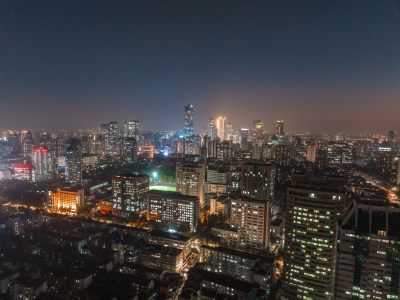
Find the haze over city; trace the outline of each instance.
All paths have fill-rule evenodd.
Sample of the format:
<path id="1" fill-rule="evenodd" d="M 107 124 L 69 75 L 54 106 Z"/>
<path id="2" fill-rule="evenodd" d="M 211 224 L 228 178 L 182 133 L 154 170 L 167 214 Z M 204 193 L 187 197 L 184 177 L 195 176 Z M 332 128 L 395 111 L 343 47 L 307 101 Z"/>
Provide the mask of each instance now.
<path id="1" fill-rule="evenodd" d="M 95 128 L 105 119 L 122 121 L 131 118 L 141 119 L 144 128 L 181 130 L 182 108 L 188 102 L 196 107 L 195 129 L 199 131 L 206 127 L 209 117 L 225 115 L 238 127 L 250 127 L 253 118 L 261 118 L 272 133 L 275 119 L 286 119 L 289 132 L 385 131 L 389 128 L 398 130 L 399 92 L 400 9 L 397 1 L 231 1 L 133 1 L 125 2 L 93 1 L 1 1 L 0 6 L 0 34 L 2 42 L 0 57 L 0 128 L 60 129 Z"/>

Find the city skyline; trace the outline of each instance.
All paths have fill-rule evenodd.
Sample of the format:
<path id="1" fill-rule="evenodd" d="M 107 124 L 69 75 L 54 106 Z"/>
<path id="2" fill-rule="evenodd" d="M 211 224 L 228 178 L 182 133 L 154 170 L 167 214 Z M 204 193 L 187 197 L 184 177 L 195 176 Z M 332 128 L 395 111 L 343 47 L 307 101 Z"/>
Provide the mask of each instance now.
<path id="1" fill-rule="evenodd" d="M 397 1 L 376 2 L 368 1 L 337 1 L 329 3 L 310 1 L 289 4 L 264 1 L 238 1 L 228 5 L 211 1 L 175 3 L 138 1 L 117 5 L 104 1 L 64 2 L 56 4 L 52 1 L 30 2 L 2 1 L 0 35 L 4 38 L 0 59 L 2 69 L 0 80 L 0 101 L 4 108 L 0 110 L 0 128 L 60 129 L 95 128 L 101 123 L 110 120 L 140 119 L 144 128 L 177 130 L 182 128 L 182 109 L 189 102 L 196 108 L 195 131 L 201 131 L 211 116 L 225 115 L 237 128 L 248 127 L 254 118 L 263 120 L 268 131 L 272 131 L 275 120 L 286 119 L 291 132 L 373 131 L 399 130 L 397 112 L 400 108 L 398 82 L 400 70 L 398 61 L 400 10 Z"/>

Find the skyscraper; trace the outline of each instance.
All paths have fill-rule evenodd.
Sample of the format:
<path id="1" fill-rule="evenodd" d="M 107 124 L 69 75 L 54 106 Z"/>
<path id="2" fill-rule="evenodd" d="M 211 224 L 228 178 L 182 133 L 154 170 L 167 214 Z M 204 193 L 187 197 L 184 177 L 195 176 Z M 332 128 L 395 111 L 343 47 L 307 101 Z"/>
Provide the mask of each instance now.
<path id="1" fill-rule="evenodd" d="M 276 121 L 275 135 L 276 134 L 278 136 L 283 136 L 285 135 L 284 128 L 284 122 L 283 120 L 280 120 Z"/>
<path id="2" fill-rule="evenodd" d="M 352 299 L 375 299 L 379 300 L 388 299 L 399 299 L 400 287 L 400 232 L 398 224 L 400 217 L 400 209 L 395 207 L 370 205 L 358 203 L 353 203 L 352 207 L 346 213 L 343 218 L 339 235 L 338 264 L 336 286 L 335 299 L 339 300 Z"/>
<path id="3" fill-rule="evenodd" d="M 194 110 L 194 106 L 191 104 L 189 104 L 185 106 L 184 126 L 184 132 L 186 136 L 192 136 L 193 134 L 193 126 Z"/>
<path id="4" fill-rule="evenodd" d="M 187 163 L 177 162 L 176 167 L 176 191 L 184 195 L 197 196 L 200 200 L 200 206 L 204 208 L 204 192 L 205 172 L 205 168 L 204 164 L 200 163 Z"/>
<path id="5" fill-rule="evenodd" d="M 261 146 L 263 144 L 264 134 L 264 123 L 260 120 L 254 120 L 253 123 L 253 139 L 255 143 L 257 146 Z"/>
<path id="6" fill-rule="evenodd" d="M 35 182 L 51 180 L 53 176 L 54 169 L 53 168 L 52 156 L 48 148 L 44 147 L 37 147 L 33 149 L 32 154 L 32 164 L 33 168 L 32 179 Z"/>
<path id="7" fill-rule="evenodd" d="M 274 165 L 270 164 L 266 164 L 254 162 L 250 162 L 242 165 L 241 168 L 241 179 L 240 184 L 241 194 L 247 197 L 251 197 L 255 198 L 259 200 L 272 200 L 273 198 L 275 174 L 275 169 Z"/>
<path id="8" fill-rule="evenodd" d="M 33 149 L 34 143 L 34 141 L 32 135 L 30 131 L 26 131 L 23 137 L 22 142 L 22 153 L 24 157 L 30 157 Z"/>
<path id="9" fill-rule="evenodd" d="M 114 175 L 112 179 L 112 193 L 113 197 L 112 200 L 114 208 L 122 212 L 144 212 L 147 207 L 148 202 L 149 184 L 149 176 L 142 174 L 133 173 L 129 174 Z"/>
<path id="10" fill-rule="evenodd" d="M 118 156 L 120 153 L 120 133 L 118 123 L 114 121 L 105 124 L 101 124 L 100 127 L 100 132 L 104 137 L 106 154 L 113 157 L 114 156 Z"/>
<path id="11" fill-rule="evenodd" d="M 139 120 L 129 120 L 124 122 L 124 137 L 127 138 L 132 138 L 136 139 L 137 143 L 139 140 L 139 136 L 140 124 Z"/>
<path id="12" fill-rule="evenodd" d="M 285 222 L 285 264 L 282 290 L 286 300 L 299 298 L 306 299 L 334 299 L 334 288 L 336 264 L 338 224 L 338 219 L 343 212 L 346 194 L 344 177 L 312 177 L 304 175 L 294 175 L 287 190 L 287 196 Z"/>
<path id="13" fill-rule="evenodd" d="M 216 122 L 214 118 L 210 118 L 209 121 L 209 123 L 208 134 L 211 140 L 213 140 L 217 138 L 218 136 L 217 131 Z"/>
<path id="14" fill-rule="evenodd" d="M 226 139 L 226 134 L 225 136 L 226 130 L 226 118 L 227 117 L 219 116 L 216 121 L 216 125 L 217 133 L 218 138 L 222 141 Z"/>
<path id="15" fill-rule="evenodd" d="M 231 224 L 238 226 L 239 238 L 239 243 L 241 247 L 247 248 L 258 249 L 256 250 L 266 249 L 268 245 L 269 219 L 269 201 L 258 200 L 245 197 L 241 197 L 238 199 L 231 199 Z"/>
<path id="16" fill-rule="evenodd" d="M 79 139 L 75 138 L 70 138 L 66 143 L 65 169 L 65 181 L 72 185 L 80 185 L 82 182 L 82 152 L 81 143 Z"/>

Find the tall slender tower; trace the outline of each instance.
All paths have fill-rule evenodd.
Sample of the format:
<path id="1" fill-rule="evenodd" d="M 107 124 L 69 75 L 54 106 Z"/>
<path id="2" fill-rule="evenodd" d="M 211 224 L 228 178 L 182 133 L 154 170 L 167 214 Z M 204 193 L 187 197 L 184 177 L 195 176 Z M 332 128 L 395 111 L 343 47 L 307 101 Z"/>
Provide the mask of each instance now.
<path id="1" fill-rule="evenodd" d="M 226 139 L 225 133 L 226 125 L 226 117 L 220 116 L 219 116 L 216 121 L 217 134 L 218 138 L 222 141 Z"/>
<path id="2" fill-rule="evenodd" d="M 66 182 L 72 185 L 80 185 L 82 182 L 82 153 L 81 140 L 74 138 L 70 138 L 66 144 L 66 157 L 65 178 Z"/>
<path id="3" fill-rule="evenodd" d="M 193 128 L 194 110 L 194 106 L 191 104 L 189 104 L 185 106 L 184 125 L 184 131 L 186 136 L 190 136 L 193 135 Z"/>
<path id="4" fill-rule="evenodd" d="M 280 136 L 284 136 L 285 135 L 284 126 L 284 122 L 283 120 L 280 120 L 276 121 L 276 129 L 275 127 L 276 131 L 276 135 Z"/>

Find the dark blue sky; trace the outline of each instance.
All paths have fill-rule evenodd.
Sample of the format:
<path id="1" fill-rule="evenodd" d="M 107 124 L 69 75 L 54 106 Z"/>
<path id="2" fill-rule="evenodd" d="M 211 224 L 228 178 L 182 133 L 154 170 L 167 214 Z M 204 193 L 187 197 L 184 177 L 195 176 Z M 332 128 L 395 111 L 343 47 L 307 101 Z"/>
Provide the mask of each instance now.
<path id="1" fill-rule="evenodd" d="M 400 45 L 400 1 L 235 1 L 231 0 L 197 1 L 184 0 L 178 1 L 159 0 L 129 1 L 70 1 L 48 0 L 35 1 L 1 0 L 0 8 L 0 128 L 96 128 L 100 122 L 133 118 L 140 119 L 146 128 L 167 129 L 178 129 L 183 126 L 183 107 L 187 102 L 195 105 L 195 123 L 198 129 L 204 126 L 210 116 L 225 114 L 237 127 L 250 126 L 252 119 L 262 119 L 270 131 L 276 119 L 286 119 L 291 132 L 329 130 L 337 131 L 400 129 L 399 65 Z"/>

